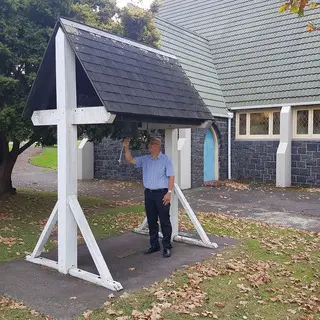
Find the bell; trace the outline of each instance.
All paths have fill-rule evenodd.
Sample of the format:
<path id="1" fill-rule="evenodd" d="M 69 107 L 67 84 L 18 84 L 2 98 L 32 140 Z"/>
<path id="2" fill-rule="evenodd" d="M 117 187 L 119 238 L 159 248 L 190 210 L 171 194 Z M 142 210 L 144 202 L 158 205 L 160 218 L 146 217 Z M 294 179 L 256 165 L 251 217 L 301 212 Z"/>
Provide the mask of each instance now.
<path id="1" fill-rule="evenodd" d="M 117 132 L 117 136 L 121 138 L 132 137 L 137 137 L 139 136 L 138 123 L 134 122 L 117 122 L 115 125 L 115 129 Z"/>

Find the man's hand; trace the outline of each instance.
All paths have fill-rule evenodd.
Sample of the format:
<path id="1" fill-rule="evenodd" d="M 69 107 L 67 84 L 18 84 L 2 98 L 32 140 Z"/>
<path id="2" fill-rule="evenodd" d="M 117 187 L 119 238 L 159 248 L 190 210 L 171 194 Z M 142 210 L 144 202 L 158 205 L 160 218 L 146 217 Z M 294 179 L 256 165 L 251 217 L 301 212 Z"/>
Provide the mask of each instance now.
<path id="1" fill-rule="evenodd" d="M 163 204 L 166 205 L 170 204 L 171 200 L 171 193 L 167 192 L 164 197 L 163 200 Z"/>
<path id="2" fill-rule="evenodd" d="M 130 143 L 130 138 L 125 138 L 123 142 L 124 147 L 128 148 Z"/>

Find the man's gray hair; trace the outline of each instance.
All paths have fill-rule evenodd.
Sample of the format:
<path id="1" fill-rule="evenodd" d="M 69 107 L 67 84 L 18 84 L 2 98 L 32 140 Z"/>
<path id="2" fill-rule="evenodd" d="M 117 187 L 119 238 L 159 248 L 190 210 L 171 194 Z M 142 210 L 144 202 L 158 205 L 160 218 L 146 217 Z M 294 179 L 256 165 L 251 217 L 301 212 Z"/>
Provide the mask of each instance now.
<path id="1" fill-rule="evenodd" d="M 160 142 L 161 144 L 162 141 L 160 136 L 151 136 L 150 139 L 150 141 L 155 140 Z"/>

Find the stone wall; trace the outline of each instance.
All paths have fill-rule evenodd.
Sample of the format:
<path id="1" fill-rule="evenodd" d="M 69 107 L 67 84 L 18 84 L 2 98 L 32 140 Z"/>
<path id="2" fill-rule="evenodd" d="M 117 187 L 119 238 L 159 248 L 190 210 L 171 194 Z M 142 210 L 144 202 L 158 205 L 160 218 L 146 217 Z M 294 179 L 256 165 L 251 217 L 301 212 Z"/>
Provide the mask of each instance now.
<path id="1" fill-rule="evenodd" d="M 279 141 L 247 141 L 233 140 L 232 147 L 232 178 L 239 180 L 247 180 L 268 183 L 276 183 L 276 155 Z"/>
<path id="2" fill-rule="evenodd" d="M 316 187 L 320 187 L 320 141 L 292 141 L 292 184 L 294 185 Z"/>
<path id="3" fill-rule="evenodd" d="M 192 187 L 197 187 L 203 185 L 204 165 L 204 146 L 205 136 L 209 127 L 205 129 L 193 129 L 191 136 L 191 177 Z M 219 180 L 223 180 L 227 179 L 228 175 L 228 118 L 215 118 L 214 122 L 212 125 L 217 135 L 219 146 Z"/>
<path id="4" fill-rule="evenodd" d="M 141 169 L 138 169 L 131 165 L 127 163 L 124 157 L 124 152 L 122 158 L 122 162 L 120 165 L 118 161 L 120 154 L 122 146 L 122 141 L 117 140 L 113 140 L 109 138 L 105 138 L 99 143 L 95 143 L 94 148 L 94 172 L 95 178 L 100 179 L 120 180 L 131 181 L 142 181 L 142 174 Z M 138 156 L 148 153 L 146 148 L 137 151 L 133 149 L 132 154 L 134 156 Z"/>

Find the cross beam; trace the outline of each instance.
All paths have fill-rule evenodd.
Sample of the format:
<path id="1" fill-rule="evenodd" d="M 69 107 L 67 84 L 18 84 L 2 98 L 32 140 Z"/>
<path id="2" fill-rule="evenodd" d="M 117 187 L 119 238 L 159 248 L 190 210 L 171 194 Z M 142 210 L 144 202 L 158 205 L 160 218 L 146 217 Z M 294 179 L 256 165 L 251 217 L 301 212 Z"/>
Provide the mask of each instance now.
<path id="1" fill-rule="evenodd" d="M 52 125 L 58 125 L 61 118 L 65 116 L 65 112 L 69 112 L 70 124 L 74 125 L 87 124 L 97 124 L 112 123 L 116 116 L 108 112 L 107 111 L 104 106 L 98 107 L 76 108 L 65 111 L 56 109 L 47 110 L 35 111 L 32 116 L 32 121 L 35 126 Z"/>
<path id="2" fill-rule="evenodd" d="M 27 261 L 53 268 L 64 274 L 68 274 L 100 285 L 112 290 L 122 290 L 121 284 L 114 281 L 94 237 L 77 198 L 77 124 L 90 124 L 113 123 L 115 116 L 102 107 L 77 108 L 76 81 L 76 64 L 75 55 L 61 27 L 57 33 L 55 41 L 56 47 L 56 83 L 57 109 L 36 111 L 32 115 L 33 124 L 37 126 L 50 125 L 57 125 L 58 139 L 58 200 L 32 254 L 26 257 Z M 98 271 L 99 275 L 93 274 L 77 268 L 77 230 L 78 226 L 83 236 Z M 58 223 L 58 262 L 40 257 L 46 243 L 56 223 Z"/>

